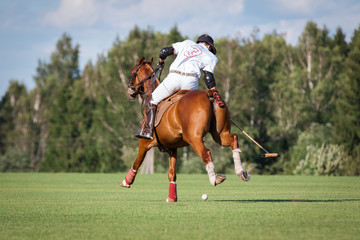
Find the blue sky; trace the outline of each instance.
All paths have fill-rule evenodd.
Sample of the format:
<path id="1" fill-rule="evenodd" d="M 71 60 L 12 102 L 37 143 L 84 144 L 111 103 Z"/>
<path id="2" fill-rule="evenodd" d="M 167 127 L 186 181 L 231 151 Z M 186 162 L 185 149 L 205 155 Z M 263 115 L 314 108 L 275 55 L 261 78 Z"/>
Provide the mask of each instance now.
<path id="1" fill-rule="evenodd" d="M 260 34 L 269 33 L 275 30 L 279 33 L 286 33 L 286 39 L 289 44 L 296 45 L 307 21 L 315 21 L 319 27 L 325 26 L 329 29 L 331 37 L 335 32 L 337 27 L 341 27 L 349 41 L 355 29 L 359 27 L 360 21 L 360 0 L 225 0 L 221 1 L 217 0 L 51 0 L 0 0 L 0 98 L 4 95 L 9 85 L 10 80 L 16 80 L 25 84 L 28 90 L 36 87 L 33 79 L 39 60 L 49 62 L 50 55 L 55 49 L 56 43 L 64 32 L 68 33 L 73 39 L 73 44 L 80 44 L 80 69 L 90 60 L 95 62 L 98 54 L 107 53 L 117 36 L 122 40 L 126 38 L 129 32 L 136 25 L 143 29 L 150 27 L 155 31 L 166 33 L 176 24 L 181 34 L 191 37 L 207 32 L 215 38 L 240 36 L 247 38 L 255 27 L 259 28 Z"/>

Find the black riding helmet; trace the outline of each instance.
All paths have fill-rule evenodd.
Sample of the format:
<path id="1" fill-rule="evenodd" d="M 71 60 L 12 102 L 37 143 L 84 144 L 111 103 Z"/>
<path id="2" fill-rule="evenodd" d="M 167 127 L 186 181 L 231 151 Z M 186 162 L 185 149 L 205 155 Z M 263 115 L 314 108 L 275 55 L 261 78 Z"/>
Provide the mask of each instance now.
<path id="1" fill-rule="evenodd" d="M 214 41 L 212 37 L 206 34 L 204 34 L 202 35 L 198 38 L 196 43 L 204 42 L 210 45 L 210 50 L 215 56 L 217 51 L 214 45 Z"/>

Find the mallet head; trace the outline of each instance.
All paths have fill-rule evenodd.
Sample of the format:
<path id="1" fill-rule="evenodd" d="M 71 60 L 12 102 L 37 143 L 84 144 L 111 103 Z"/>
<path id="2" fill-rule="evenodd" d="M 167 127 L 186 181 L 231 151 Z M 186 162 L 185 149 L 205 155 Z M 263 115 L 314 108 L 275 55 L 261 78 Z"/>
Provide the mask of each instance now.
<path id="1" fill-rule="evenodd" d="M 264 158 L 275 158 L 280 156 L 280 154 L 278 153 L 265 153 L 261 154 L 261 157 Z"/>

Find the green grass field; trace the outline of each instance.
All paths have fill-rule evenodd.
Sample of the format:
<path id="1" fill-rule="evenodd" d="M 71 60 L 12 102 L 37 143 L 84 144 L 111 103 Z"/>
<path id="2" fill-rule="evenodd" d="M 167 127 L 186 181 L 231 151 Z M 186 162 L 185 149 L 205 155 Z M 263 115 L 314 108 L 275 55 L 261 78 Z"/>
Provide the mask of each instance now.
<path id="1" fill-rule="evenodd" d="M 191 175 L 179 174 L 177 182 L 179 203 L 165 203 L 168 192 L 167 174 L 138 175 L 134 185 L 129 189 L 120 188 L 119 185 L 125 174 L 89 174 L 1 173 L 0 178 L 0 239 L 360 239 L 360 177 L 309 177 L 287 176 L 252 176 L 250 182 L 243 182 L 235 174 L 226 176 L 229 178 L 224 183 L 216 187 L 211 186 L 206 175 Z M 206 202 L 201 199 L 202 193 L 207 193 L 209 198 Z"/>

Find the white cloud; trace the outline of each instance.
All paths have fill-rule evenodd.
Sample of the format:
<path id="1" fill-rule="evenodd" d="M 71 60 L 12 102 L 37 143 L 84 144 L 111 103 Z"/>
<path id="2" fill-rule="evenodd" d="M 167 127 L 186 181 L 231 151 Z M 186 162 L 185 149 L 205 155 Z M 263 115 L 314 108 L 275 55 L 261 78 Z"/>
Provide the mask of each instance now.
<path id="1" fill-rule="evenodd" d="M 62 28 L 77 26 L 90 26 L 95 23 L 98 19 L 99 15 L 99 7 L 98 3 L 94 0 L 61 0 L 60 6 L 57 10 L 48 12 L 44 17 L 43 22 L 44 24 Z"/>
<path id="2" fill-rule="evenodd" d="M 220 22 L 211 22 L 211 24 L 209 24 L 208 20 L 203 18 L 200 16 L 195 16 L 178 24 L 178 28 L 181 33 L 186 33 L 189 37 L 193 37 L 197 35 L 200 35 L 205 33 L 210 35 L 215 38 L 218 37 L 223 37 L 223 24 Z"/>
<path id="3" fill-rule="evenodd" d="M 296 19 L 294 20 L 282 20 L 265 24 L 260 25 L 258 26 L 262 34 L 265 34 L 272 33 L 275 29 L 278 34 L 282 34 L 286 35 L 284 37 L 287 43 L 292 45 L 296 45 L 298 41 L 298 39 L 302 33 L 308 20 L 306 19 Z"/>
<path id="4" fill-rule="evenodd" d="M 243 12 L 244 8 L 244 1 L 243 1 L 237 0 L 239 1 L 234 1 L 226 4 L 228 5 L 227 8 L 228 12 L 233 15 L 241 14 Z"/>
<path id="5" fill-rule="evenodd" d="M 230 15 L 232 16 L 241 14 L 244 8 L 244 0 L 230 0 L 225 3 L 215 0 L 201 0 L 197 1 L 191 0 L 151 0 L 153 1 L 143 0 L 136 2 L 117 0 L 61 0 L 60 6 L 55 10 L 47 13 L 42 21 L 48 25 L 61 28 L 68 27 L 88 27 L 98 23 L 105 23 L 110 26 L 117 27 L 132 27 L 136 24 L 142 24 L 151 25 L 154 23 L 162 22 L 167 23 L 169 19 L 180 21 L 184 19 L 186 21 L 198 16 L 202 16 L 207 19 L 213 19 L 219 17 Z"/>
<path id="6" fill-rule="evenodd" d="M 257 25 L 260 31 L 259 36 L 261 37 L 265 34 L 272 33 L 275 29 L 278 34 L 285 34 L 284 38 L 288 44 L 295 45 L 298 43 L 298 40 L 305 28 L 306 22 L 312 21 L 316 23 L 318 28 L 322 29 L 325 26 L 329 31 L 329 36 L 332 37 L 336 33 L 336 29 L 340 27 L 346 35 L 346 41 L 350 41 L 354 30 L 358 28 L 360 23 L 360 14 L 352 13 L 348 12 L 347 14 L 331 15 L 324 16 L 320 17 L 316 17 L 312 19 L 304 18 L 300 18 L 288 20 L 284 19 L 264 24 Z M 241 33 L 243 37 L 249 37 L 254 28 L 254 25 L 246 25 L 246 26 L 237 27 L 237 31 Z"/>
<path id="7" fill-rule="evenodd" d="M 312 21 L 317 24 L 318 28 L 323 28 L 325 25 L 329 32 L 329 36 L 332 37 L 336 32 L 337 27 L 341 27 L 344 33 L 346 33 L 346 39 L 349 43 L 353 30 L 359 27 L 360 21 L 360 2 L 346 1 L 340 3 L 333 0 L 302 0 L 296 1 L 278 0 L 274 0 L 274 4 L 273 8 L 277 8 L 276 12 L 288 12 L 285 14 L 283 13 L 279 19 L 275 19 L 266 23 L 255 25 L 236 26 L 236 31 L 241 32 L 241 36 L 246 38 L 250 37 L 254 27 L 258 27 L 260 31 L 258 35 L 261 37 L 265 34 L 272 33 L 275 29 L 277 33 L 285 34 L 285 38 L 287 43 L 292 45 L 296 45 L 300 36 L 303 32 L 307 22 Z M 289 18 L 289 13 L 294 14 Z"/>
<path id="8" fill-rule="evenodd" d="M 275 2 L 276 6 L 279 10 L 280 11 L 286 11 L 294 13 L 311 14 L 319 10 L 319 8 L 326 9 L 333 7 L 333 5 L 332 0 L 293 0 L 295 1 L 287 0 L 272 0 Z"/>

